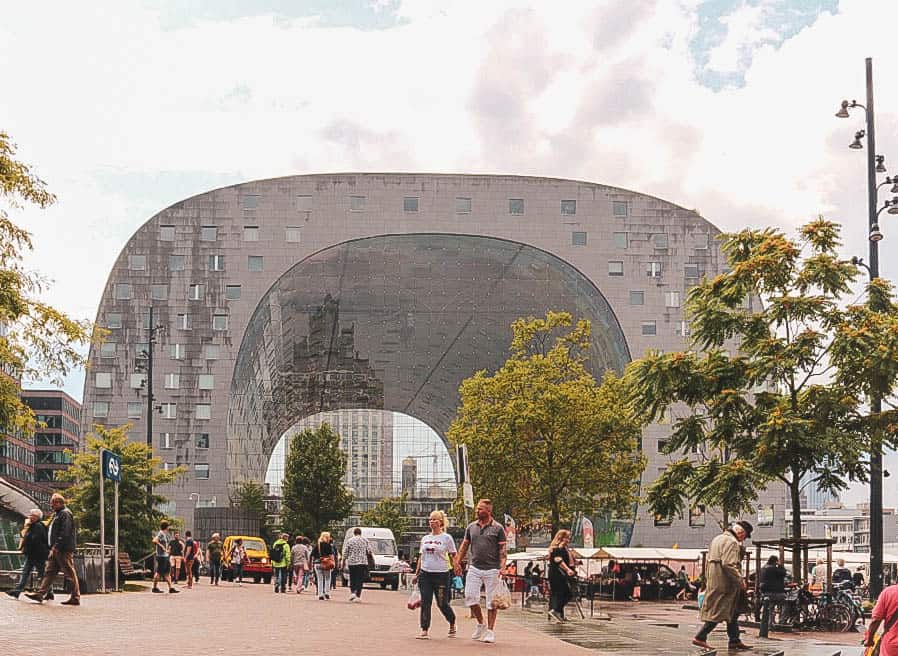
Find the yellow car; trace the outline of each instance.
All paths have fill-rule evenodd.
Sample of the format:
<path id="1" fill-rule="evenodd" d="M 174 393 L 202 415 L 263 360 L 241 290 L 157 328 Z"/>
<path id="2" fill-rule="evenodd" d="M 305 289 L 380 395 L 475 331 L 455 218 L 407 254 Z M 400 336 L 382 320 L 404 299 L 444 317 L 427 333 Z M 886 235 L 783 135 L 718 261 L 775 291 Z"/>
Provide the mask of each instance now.
<path id="1" fill-rule="evenodd" d="M 263 580 L 267 584 L 271 582 L 272 574 L 272 568 L 266 544 L 262 538 L 257 536 L 246 536 L 235 535 L 224 538 L 222 550 L 222 568 L 221 579 L 229 581 L 235 581 L 235 572 L 231 564 L 231 555 L 237 539 L 241 539 L 247 556 L 243 569 L 243 578 L 252 578 L 253 583 L 258 583 Z"/>

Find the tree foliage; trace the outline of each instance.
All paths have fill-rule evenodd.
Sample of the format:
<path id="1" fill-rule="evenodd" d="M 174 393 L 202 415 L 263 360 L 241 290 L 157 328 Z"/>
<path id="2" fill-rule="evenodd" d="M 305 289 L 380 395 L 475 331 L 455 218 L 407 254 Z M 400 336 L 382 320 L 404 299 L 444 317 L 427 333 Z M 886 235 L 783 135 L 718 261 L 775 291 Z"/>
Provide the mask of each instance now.
<path id="1" fill-rule="evenodd" d="M 346 469 L 346 453 L 340 449 L 340 437 L 325 423 L 315 430 L 308 429 L 293 435 L 285 460 L 285 475 L 283 485 L 283 510 L 284 528 L 291 533 L 301 533 L 314 539 L 331 524 L 345 519 L 351 510 L 353 496 L 343 483 Z"/>
<path id="2" fill-rule="evenodd" d="M 29 434 L 35 429 L 34 416 L 30 408 L 21 401 L 18 386 L 19 378 L 48 378 L 58 384 L 73 366 L 81 366 L 85 360 L 77 347 L 89 340 L 91 327 L 88 322 L 76 321 L 38 298 L 47 289 L 47 281 L 37 273 L 27 270 L 23 264 L 24 253 L 33 249 L 31 235 L 12 221 L 8 210 L 18 210 L 28 203 L 44 209 L 55 202 L 55 197 L 29 166 L 15 159 L 16 149 L 8 134 L 0 131 L 0 321 L 8 330 L 0 334 L 0 370 L 11 376 L 0 375 L 0 426 Z"/>
<path id="3" fill-rule="evenodd" d="M 470 474 L 476 495 L 492 498 L 496 507 L 505 509 L 523 526 L 532 521 L 550 521 L 555 530 L 578 512 L 610 511 L 627 514 L 634 503 L 644 461 L 638 452 L 641 426 L 633 414 L 622 379 L 609 372 L 599 384 L 585 367 L 591 327 L 589 321 L 581 320 L 574 325 L 570 313 L 549 311 L 545 318 L 518 319 L 512 325 L 511 355 L 494 375 L 481 370 L 460 385 L 461 405 L 447 435 L 453 444 L 467 444 Z"/>
<path id="4" fill-rule="evenodd" d="M 170 483 L 186 471 L 183 467 L 163 471 L 160 458 L 147 459 L 151 451 L 142 441 L 128 441 L 127 436 L 131 426 L 107 427 L 95 425 L 95 433 L 88 434 L 84 450 L 74 455 L 72 466 L 59 474 L 62 480 L 74 481 L 74 485 L 64 493 L 77 520 L 80 540 L 99 542 L 99 452 L 104 448 L 122 457 L 122 478 L 119 489 L 120 549 L 135 558 L 145 555 L 152 549 L 151 539 L 161 520 L 170 518 L 156 509 L 168 499 L 158 494 L 153 493 L 152 504 L 147 503 L 147 486 L 152 485 L 154 489 Z M 113 528 L 114 484 L 108 480 L 104 488 L 107 527 L 106 531 L 107 543 L 112 544 Z"/>
<path id="5" fill-rule="evenodd" d="M 696 352 L 652 353 L 630 364 L 627 375 L 635 407 L 650 421 L 671 410 L 677 417 L 665 452 L 678 456 L 648 492 L 649 506 L 659 515 L 670 517 L 692 504 L 721 507 L 731 514 L 747 510 L 759 491 L 775 480 L 787 485 L 793 509 L 799 508 L 803 482 L 811 478 L 822 491 L 839 492 L 852 480 L 865 481 L 868 473 L 864 455 L 870 441 L 857 410 L 863 386 L 848 380 L 851 356 L 836 362 L 834 356 L 846 349 L 858 357 L 863 349 L 879 350 L 881 337 L 867 333 L 868 343 L 848 346 L 840 333 L 856 334 L 856 319 L 842 302 L 858 272 L 855 266 L 838 258 L 839 226 L 820 218 L 802 227 L 796 241 L 774 229 L 746 230 L 724 236 L 722 248 L 731 270 L 702 282 L 689 291 L 686 308 Z M 800 514 L 793 513 L 791 536 L 801 537 Z M 797 576 L 801 569 L 797 553 L 792 561 Z"/>
<path id="6" fill-rule="evenodd" d="M 246 480 L 238 483 L 234 488 L 229 498 L 232 507 L 239 508 L 254 515 L 258 519 L 262 538 L 269 542 L 272 538 L 273 528 L 268 521 L 268 515 L 265 503 L 265 486 L 258 481 Z"/>
<path id="7" fill-rule="evenodd" d="M 407 492 L 400 496 L 381 499 L 374 507 L 362 514 L 360 520 L 362 525 L 369 526 L 387 528 L 392 531 L 397 541 L 401 540 L 402 535 L 407 531 L 411 523 L 411 519 L 407 514 L 405 506 L 408 498 Z"/>

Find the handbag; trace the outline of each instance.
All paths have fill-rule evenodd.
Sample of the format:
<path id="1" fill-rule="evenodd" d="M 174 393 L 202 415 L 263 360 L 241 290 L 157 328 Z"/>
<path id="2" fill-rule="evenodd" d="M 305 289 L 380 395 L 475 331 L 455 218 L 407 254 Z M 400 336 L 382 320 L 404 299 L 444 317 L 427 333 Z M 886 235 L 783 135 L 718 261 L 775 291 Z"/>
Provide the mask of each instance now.
<path id="1" fill-rule="evenodd" d="M 885 635 L 894 625 L 898 619 L 898 611 L 896 611 L 890 618 L 879 635 L 874 637 L 874 644 L 866 649 L 864 652 L 864 656 L 879 656 L 881 649 L 881 640 Z"/>
<path id="2" fill-rule="evenodd" d="M 329 571 L 335 569 L 335 558 L 331 555 L 327 555 L 320 558 L 319 564 L 322 570 Z"/>

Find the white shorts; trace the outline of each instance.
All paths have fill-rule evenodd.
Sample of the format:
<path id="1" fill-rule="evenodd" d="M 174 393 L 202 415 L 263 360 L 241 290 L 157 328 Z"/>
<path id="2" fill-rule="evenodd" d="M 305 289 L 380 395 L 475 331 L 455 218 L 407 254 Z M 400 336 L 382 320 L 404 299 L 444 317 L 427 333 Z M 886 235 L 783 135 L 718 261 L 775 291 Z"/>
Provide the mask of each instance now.
<path id="1" fill-rule="evenodd" d="M 499 581 L 499 569 L 481 570 L 469 565 L 467 572 L 465 586 L 465 606 L 470 607 L 480 604 L 480 596 L 481 588 L 485 586 L 486 594 L 486 608 L 492 608 L 493 601 Z"/>

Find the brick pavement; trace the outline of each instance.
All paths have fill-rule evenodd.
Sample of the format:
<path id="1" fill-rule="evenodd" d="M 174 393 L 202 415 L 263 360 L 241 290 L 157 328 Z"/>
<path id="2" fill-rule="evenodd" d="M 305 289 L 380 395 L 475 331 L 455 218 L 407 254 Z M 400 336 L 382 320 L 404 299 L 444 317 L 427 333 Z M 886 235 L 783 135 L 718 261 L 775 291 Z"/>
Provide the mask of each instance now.
<path id="1" fill-rule="evenodd" d="M 17 601 L 2 595 L 0 602 L 0 655 L 105 656 L 126 656 L 149 653 L 152 649 L 164 649 L 166 656 L 220 654 L 247 656 L 293 653 L 343 655 L 422 654 L 441 656 L 489 653 L 493 655 L 548 654 L 555 656 L 582 656 L 590 652 L 514 622 L 500 614 L 494 644 L 477 643 L 470 639 L 473 623 L 459 607 L 459 638 L 448 639 L 446 622 L 435 608 L 431 633 L 433 638 L 426 642 L 413 639 L 418 629 L 418 613 L 407 610 L 405 593 L 366 588 L 362 604 L 349 604 L 347 588 L 336 588 L 330 602 L 320 601 L 311 593 L 274 595 L 271 586 L 246 584 L 242 587 L 225 583 L 215 589 L 205 583 L 176 595 L 141 592 L 83 596 L 81 608 L 59 606 L 58 601 L 38 605 L 23 598 Z"/>

